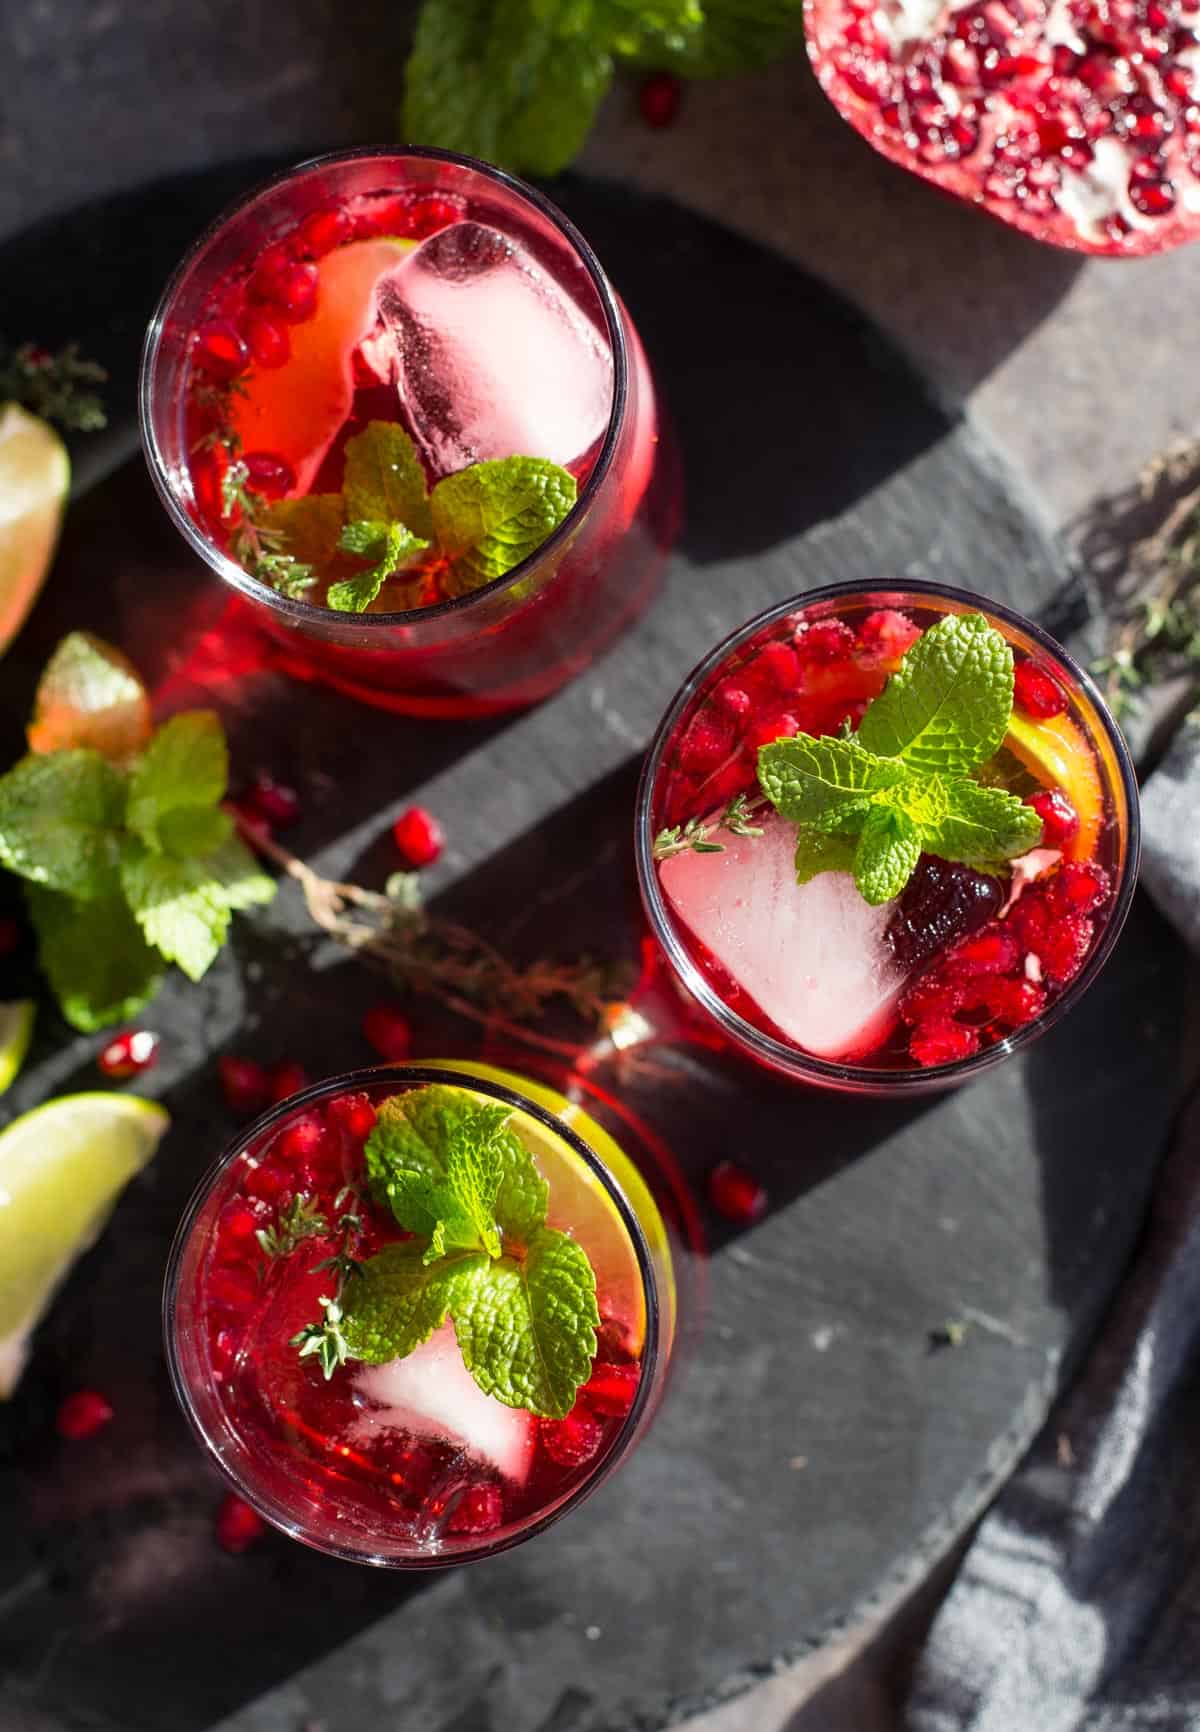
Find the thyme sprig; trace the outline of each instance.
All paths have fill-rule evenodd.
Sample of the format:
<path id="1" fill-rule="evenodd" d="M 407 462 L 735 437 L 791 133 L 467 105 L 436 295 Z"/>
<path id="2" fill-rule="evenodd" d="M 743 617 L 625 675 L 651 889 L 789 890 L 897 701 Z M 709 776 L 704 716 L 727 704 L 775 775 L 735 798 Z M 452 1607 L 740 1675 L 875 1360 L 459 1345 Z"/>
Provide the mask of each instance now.
<path id="1" fill-rule="evenodd" d="M 279 530 L 271 529 L 260 520 L 261 501 L 248 487 L 249 471 L 241 456 L 234 454 L 221 479 L 222 519 L 236 521 L 230 540 L 230 555 L 247 571 L 289 598 L 299 599 L 318 581 L 314 565 L 282 551 L 283 535 Z M 232 450 L 231 441 L 237 436 L 226 436 L 223 442 L 227 450 Z"/>
<path id="2" fill-rule="evenodd" d="M 328 1221 L 318 1208 L 315 1199 L 302 1192 L 296 1194 L 278 1214 L 274 1223 L 268 1227 L 257 1229 L 255 1236 L 265 1257 L 270 1261 L 290 1255 L 305 1238 L 321 1235 L 328 1231 Z"/>
<path id="3" fill-rule="evenodd" d="M 334 1294 L 320 1296 L 318 1301 L 323 1313 L 322 1322 L 307 1324 L 290 1339 L 289 1345 L 296 1347 L 300 1358 L 316 1356 L 327 1381 L 349 1356 L 348 1344 L 342 1329 L 343 1313 L 342 1302 L 348 1280 L 362 1268 L 361 1260 L 353 1254 L 364 1227 L 363 1217 L 355 1210 L 348 1210 L 339 1215 L 337 1226 L 342 1236 L 341 1249 L 314 1266 L 311 1273 L 326 1271 L 337 1274 Z M 335 1208 L 354 1194 L 351 1187 L 344 1187 L 335 1200 Z"/>
<path id="4" fill-rule="evenodd" d="M 761 826 L 754 825 L 750 820 L 766 809 L 768 803 L 764 796 L 739 793 L 715 817 L 705 821 L 693 818 L 683 824 L 662 829 L 655 838 L 652 848 L 653 858 L 659 862 L 687 851 L 707 853 L 724 851 L 724 844 L 710 840 L 719 828 L 739 836 L 756 837 L 763 833 Z"/>
<path id="5" fill-rule="evenodd" d="M 105 383 L 109 377 L 103 366 L 80 357 L 78 344 L 68 344 L 55 354 L 31 342 L 12 348 L 0 341 L 0 402 L 16 401 L 43 418 L 72 431 L 96 431 L 108 423 L 102 399 L 94 387 Z"/>

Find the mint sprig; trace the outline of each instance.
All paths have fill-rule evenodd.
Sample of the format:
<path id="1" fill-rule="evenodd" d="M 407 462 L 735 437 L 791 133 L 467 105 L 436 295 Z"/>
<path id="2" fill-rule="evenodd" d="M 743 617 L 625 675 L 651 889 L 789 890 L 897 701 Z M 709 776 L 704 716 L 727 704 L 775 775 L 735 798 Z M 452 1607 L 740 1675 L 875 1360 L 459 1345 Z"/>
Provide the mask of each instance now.
<path id="1" fill-rule="evenodd" d="M 798 735 L 766 744 L 758 754 L 758 779 L 767 798 L 785 819 L 797 824 L 796 873 L 800 884 L 827 870 L 850 870 L 865 901 L 876 906 L 900 895 L 923 851 L 976 867 L 993 868 L 1035 846 L 1042 835 L 1041 819 L 1013 793 L 979 784 L 971 775 L 996 753 L 1005 737 L 1012 711 L 1013 661 L 1008 642 L 980 614 L 947 615 L 919 637 L 851 737 Z"/>
<path id="2" fill-rule="evenodd" d="M 510 1122 L 509 1110 L 459 1089 L 433 1084 L 384 1102 L 364 1152 L 372 1193 L 414 1237 L 354 1266 L 335 1301 L 338 1315 L 310 1325 L 293 1340 L 301 1353 L 320 1353 L 327 1377 L 347 1356 L 376 1364 L 408 1355 L 451 1317 L 464 1361 L 480 1388 L 506 1404 L 552 1418 L 570 1412 L 577 1389 L 590 1374 L 599 1322 L 594 1274 L 584 1249 L 569 1235 L 546 1227 L 549 1188 Z"/>
<path id="3" fill-rule="evenodd" d="M 136 1013 L 159 987 L 164 962 L 176 961 L 192 979 L 201 978 L 224 943 L 232 913 L 269 900 L 276 888 L 238 838 L 220 804 L 226 792 L 228 765 L 224 735 L 215 713 L 199 711 L 175 716 L 158 730 L 129 770 L 110 761 L 95 749 L 76 747 L 27 756 L 0 778 L 0 865 L 24 879 L 42 967 L 67 1021 L 86 1033 Z"/>

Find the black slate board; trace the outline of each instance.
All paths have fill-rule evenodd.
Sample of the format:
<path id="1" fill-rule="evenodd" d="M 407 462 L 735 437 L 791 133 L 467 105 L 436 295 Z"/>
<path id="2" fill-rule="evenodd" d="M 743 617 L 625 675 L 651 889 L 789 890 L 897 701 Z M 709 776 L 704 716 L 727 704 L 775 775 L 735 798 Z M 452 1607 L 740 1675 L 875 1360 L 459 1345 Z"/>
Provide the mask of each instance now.
<path id="1" fill-rule="evenodd" d="M 209 1532 L 217 1489 L 173 1409 L 157 1337 L 157 1293 L 166 1244 L 190 1186 L 230 1129 L 213 1084 L 212 1054 L 225 1048 L 300 1059 L 317 1075 L 364 1060 L 358 1017 L 381 993 L 368 972 L 317 945 L 288 892 L 239 936 L 201 987 L 169 986 L 149 1019 L 165 1034 L 164 1059 L 145 1084 L 173 1113 L 171 1136 L 55 1306 L 20 1394 L 1 1416 L 0 1666 L 10 1682 L 0 1726 L 107 1732 L 296 1732 L 310 1718 L 329 1732 L 384 1725 L 438 1732 L 625 1732 L 662 1726 L 768 1672 L 912 1578 L 989 1495 L 1033 1430 L 1113 1288 L 1134 1238 L 1177 1093 L 1184 960 L 1161 922 L 1141 903 L 1105 976 L 1078 1012 L 1030 1053 L 955 1096 L 898 1107 L 802 1093 L 729 1062 L 676 1053 L 659 1081 L 630 1081 L 631 1100 L 667 1135 L 694 1178 L 726 1152 L 751 1158 L 772 1190 L 768 1220 L 742 1235 L 712 1220 L 706 1310 L 657 1427 L 632 1461 L 584 1509 L 536 1544 L 474 1569 L 414 1580 L 336 1564 L 277 1537 L 238 1561 L 217 1552 Z M 508 950 L 632 954 L 639 936 L 627 838 L 639 751 L 681 675 L 718 635 L 771 600 L 841 576 L 955 578 L 1068 628 L 1081 625 L 1081 598 L 962 424 L 946 421 L 905 366 L 851 309 L 783 261 L 696 217 L 619 189 L 570 180 L 558 194 L 607 262 L 647 341 L 683 435 L 689 522 L 658 605 L 604 661 L 536 713 L 498 723 L 434 727 L 359 709 L 330 693 L 265 676 L 229 683 L 202 651 L 222 598 L 170 532 L 136 460 L 85 491 L 73 509 L 56 577 L 0 674 L 0 747 L 14 756 L 37 669 L 64 628 L 86 625 L 115 639 L 149 671 L 172 706 L 213 700 L 227 716 L 236 764 L 268 766 L 306 795 L 295 848 L 331 874 L 378 882 L 391 862 L 387 823 L 415 792 L 445 816 L 452 842 L 431 880 L 439 909 L 486 923 Z M 0 328 L 50 341 L 76 335 L 115 367 L 114 402 L 127 411 L 137 332 L 180 245 L 252 171 L 246 168 L 164 185 L 39 230 L 0 253 Z M 32 1062 L 3 1104 L 6 1115 L 93 1080 L 93 1042 L 72 1037 L 44 1010 Z M 50 1420 L 59 1395 L 82 1382 L 110 1391 L 118 1418 L 89 1445 L 59 1445 Z M 928 1331 L 960 1314 L 976 1319 L 959 1351 L 930 1354 Z M 58 266 L 68 245 L 89 295 L 65 292 Z M 94 469 L 131 431 L 123 412 Z"/>

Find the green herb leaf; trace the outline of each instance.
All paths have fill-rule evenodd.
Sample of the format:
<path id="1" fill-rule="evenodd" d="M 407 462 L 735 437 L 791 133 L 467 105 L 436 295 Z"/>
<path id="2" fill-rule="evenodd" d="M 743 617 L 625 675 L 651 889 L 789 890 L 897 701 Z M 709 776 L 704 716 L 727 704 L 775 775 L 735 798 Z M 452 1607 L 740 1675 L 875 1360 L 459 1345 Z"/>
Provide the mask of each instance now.
<path id="1" fill-rule="evenodd" d="M 131 776 L 127 815 L 128 827 L 153 850 L 162 847 L 159 824 L 166 814 L 182 809 L 215 806 L 225 795 L 228 777 L 228 754 L 224 733 L 217 715 L 211 711 L 193 711 L 174 716 L 159 729 Z"/>
<path id="2" fill-rule="evenodd" d="M 445 1322 L 452 1306 L 467 1305 L 469 1294 L 492 1261 L 485 1251 L 477 1250 L 446 1257 L 432 1264 L 426 1261 L 418 1244 L 410 1242 L 391 1245 L 363 1263 L 346 1284 L 342 1300 L 344 1337 L 351 1357 L 376 1365 L 407 1355 L 426 1340 Z"/>
<path id="3" fill-rule="evenodd" d="M 649 63 L 676 71 L 686 77 L 726 76 L 758 68 L 781 58 L 803 39 L 803 0 L 702 0 L 703 24 L 679 48 L 668 46 L 651 56 Z"/>
<path id="4" fill-rule="evenodd" d="M 0 779 L 0 865 L 28 880 L 82 898 L 109 896 L 116 890 L 120 840 L 126 800 L 126 779 L 97 751 L 81 748 L 24 758 Z"/>
<path id="5" fill-rule="evenodd" d="M 493 1257 L 500 1254 L 500 1234 L 493 1211 L 506 1170 L 507 1108 L 475 1101 L 464 1091 L 433 1085 L 384 1102 L 365 1148 L 367 1171 L 375 1193 L 384 1197 L 401 1225 L 430 1239 L 427 1261 L 443 1255 L 448 1248 L 483 1248 Z"/>
<path id="6" fill-rule="evenodd" d="M 87 1034 L 136 1015 L 159 989 L 163 972 L 162 959 L 148 944 L 120 894 L 109 894 L 85 901 L 30 883 L 25 893 L 39 948 L 39 962 L 65 1018 L 75 1028 Z"/>
<path id="7" fill-rule="evenodd" d="M 258 526 L 261 538 L 279 553 L 311 568 L 325 568 L 336 553 L 345 515 L 343 495 L 336 494 L 311 494 L 303 497 L 278 501 L 262 511 Z"/>
<path id="8" fill-rule="evenodd" d="M 539 548 L 573 508 L 577 494 L 575 478 L 546 459 L 518 456 L 476 464 L 437 483 L 431 498 L 434 529 L 440 549 L 451 560 L 448 587 L 454 594 L 468 593 L 506 574 Z"/>
<path id="9" fill-rule="evenodd" d="M 377 562 L 368 569 L 330 586 L 326 598 L 328 606 L 337 611 L 362 612 L 375 600 L 387 580 L 430 544 L 413 534 L 403 523 L 364 520 L 348 523 L 340 535 L 339 546 L 343 551 L 368 556 Z"/>
<path id="10" fill-rule="evenodd" d="M 915 868 L 921 852 L 920 832 L 911 818 L 900 809 L 877 806 L 869 811 L 858 839 L 853 866 L 855 882 L 860 894 L 869 905 L 877 906 L 899 895 Z"/>
<path id="11" fill-rule="evenodd" d="M 577 1387 L 587 1380 L 596 1350 L 599 1321 L 594 1275 L 583 1248 L 566 1234 L 541 1227 L 531 1236 L 523 1263 L 506 1256 L 484 1268 L 453 1307 L 454 1326 L 464 1361 L 480 1388 L 510 1407 L 523 1407 L 543 1417 L 564 1417 L 574 1405 Z"/>
<path id="12" fill-rule="evenodd" d="M 270 902 L 276 894 L 277 884 L 260 868 L 252 852 L 235 836 L 224 842 L 214 851 L 202 857 L 202 863 L 209 876 L 214 892 L 231 912 L 237 912 Z"/>
<path id="13" fill-rule="evenodd" d="M 164 813 L 158 825 L 158 837 L 162 850 L 179 858 L 211 853 L 233 837 L 234 820 L 218 806 L 197 805 L 176 807 Z"/>
<path id="14" fill-rule="evenodd" d="M 329 1229 L 327 1218 L 320 1211 L 314 1198 L 305 1193 L 297 1193 L 286 1206 L 278 1211 L 275 1221 L 268 1227 L 256 1230 L 255 1237 L 265 1257 L 270 1260 L 288 1256 L 307 1238 L 327 1233 Z"/>
<path id="15" fill-rule="evenodd" d="M 831 871 L 853 872 L 858 840 L 852 835 L 825 833 L 801 827 L 797 831 L 795 866 L 797 884 L 804 884 L 822 872 Z"/>
<path id="16" fill-rule="evenodd" d="M 121 881 L 125 897 L 146 939 L 161 955 L 178 964 L 192 981 L 200 980 L 216 957 L 226 936 L 231 913 L 202 862 L 193 858 L 181 859 L 155 852 L 132 840 L 121 868 Z"/>
<path id="17" fill-rule="evenodd" d="M 1013 706 L 1013 661 L 1011 647 L 981 614 L 946 615 L 927 630 L 905 654 L 900 668 L 889 680 L 885 689 L 868 707 L 856 735 L 860 746 L 882 757 L 901 757 L 912 769 L 963 774 L 984 763 L 1002 745 Z"/>
<path id="18" fill-rule="evenodd" d="M 30 342 L 11 350 L 0 342 L 0 402 L 15 400 L 45 419 L 54 421 L 68 430 L 85 431 L 101 430 L 107 423 L 102 398 L 89 387 L 105 383 L 109 375 L 102 366 L 80 357 L 78 344 L 70 344 L 52 355 Z"/>
<path id="19" fill-rule="evenodd" d="M 907 768 L 897 761 L 878 758 L 856 740 L 800 735 L 776 740 L 759 749 L 758 780 L 771 802 L 786 820 L 826 832 L 859 830 L 875 794 L 907 779 Z"/>
<path id="20" fill-rule="evenodd" d="M 407 433 L 396 423 L 374 421 L 346 444 L 343 489 L 346 521 L 367 520 L 403 524 L 417 538 L 428 540 L 432 528 L 425 476 L 416 448 Z"/>
<path id="21" fill-rule="evenodd" d="M 307 1325 L 291 1338 L 289 1344 L 298 1348 L 300 1358 L 317 1356 L 327 1382 L 349 1356 L 348 1344 L 342 1329 L 343 1319 L 341 1304 L 337 1298 L 321 1295 L 318 1302 L 325 1316 L 321 1323 Z"/>
<path id="22" fill-rule="evenodd" d="M 930 852 L 970 865 L 991 865 L 1015 857 L 1039 845 L 1044 825 L 1035 811 L 1016 796 L 1000 788 L 982 786 L 970 779 L 955 780 L 947 784 L 948 810 L 939 823 L 924 832 L 924 847 Z"/>

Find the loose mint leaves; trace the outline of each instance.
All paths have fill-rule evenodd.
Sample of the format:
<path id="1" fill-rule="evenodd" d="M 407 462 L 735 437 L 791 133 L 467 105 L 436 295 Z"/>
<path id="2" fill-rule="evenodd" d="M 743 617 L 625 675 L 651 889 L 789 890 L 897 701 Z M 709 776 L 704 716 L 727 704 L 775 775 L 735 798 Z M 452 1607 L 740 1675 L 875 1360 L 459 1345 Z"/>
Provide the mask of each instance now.
<path id="1" fill-rule="evenodd" d="M 377 1364 L 410 1353 L 451 1316 L 465 1363 L 480 1387 L 506 1404 L 551 1418 L 570 1412 L 577 1389 L 590 1374 L 599 1322 L 594 1274 L 583 1248 L 568 1235 L 545 1226 L 549 1188 L 510 1122 L 509 1110 L 457 1088 L 431 1085 L 384 1102 L 364 1152 L 372 1192 L 415 1237 L 354 1266 L 335 1298 L 321 1300 L 325 1318 L 301 1331 L 294 1343 L 302 1354 L 319 1353 L 327 1376 L 349 1356 Z"/>
<path id="2" fill-rule="evenodd" d="M 89 748 L 72 746 L 26 757 L 0 778 L 0 864 L 24 879 L 43 969 L 68 1022 L 86 1033 L 135 1014 L 158 989 L 165 961 L 176 961 L 193 980 L 204 974 L 225 939 L 232 913 L 269 900 L 276 888 L 235 835 L 230 817 L 220 808 L 228 777 L 227 749 L 219 721 L 210 711 L 176 715 L 154 734 L 130 770 Z"/>
<path id="3" fill-rule="evenodd" d="M 1037 845 L 1043 830 L 1038 814 L 1005 789 L 983 786 L 970 775 L 995 754 L 1004 739 L 1012 709 L 1012 652 L 1003 637 L 980 614 L 948 615 L 918 638 L 881 694 L 867 708 L 857 733 L 848 737 L 798 735 L 768 743 L 759 751 L 758 774 L 763 791 L 782 816 L 797 825 L 796 875 L 801 884 L 824 870 L 850 870 L 864 899 L 875 906 L 892 899 L 904 888 L 923 851 L 975 866 L 993 867 Z"/>
<path id="4" fill-rule="evenodd" d="M 373 422 L 347 444 L 343 493 L 282 502 L 263 514 L 254 531 L 267 549 L 254 566 L 256 573 L 290 594 L 311 586 L 317 570 L 347 571 L 327 588 L 326 604 L 336 612 L 366 611 L 390 579 L 428 561 L 421 556 L 440 562 L 443 587 L 450 596 L 466 594 L 502 576 L 538 549 L 574 506 L 578 490 L 570 473 L 544 459 L 520 456 L 479 463 L 438 482 L 430 496 L 414 442 L 397 423 Z M 401 597 L 399 606 L 417 606 L 418 595 Z M 368 562 L 351 569 L 349 560 Z"/>

